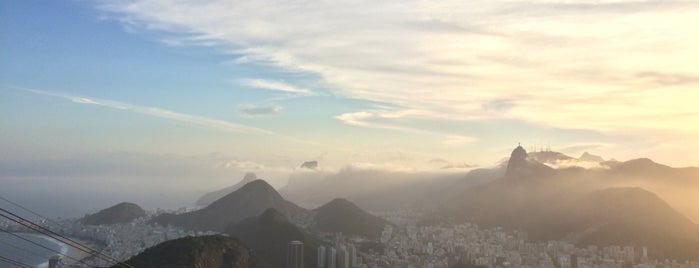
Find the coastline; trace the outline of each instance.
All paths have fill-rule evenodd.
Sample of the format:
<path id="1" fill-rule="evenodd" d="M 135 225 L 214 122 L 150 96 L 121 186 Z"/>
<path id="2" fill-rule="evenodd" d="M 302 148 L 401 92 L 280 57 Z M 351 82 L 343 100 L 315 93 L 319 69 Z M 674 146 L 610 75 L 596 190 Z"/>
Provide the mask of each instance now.
<path id="1" fill-rule="evenodd" d="M 36 236 L 51 242 L 55 244 L 60 246 L 60 251 L 63 263 L 67 266 L 71 267 L 77 264 L 81 261 L 92 256 L 94 254 L 90 254 L 76 248 L 68 245 L 55 239 L 44 235 L 33 233 L 27 233 L 27 234 Z M 96 250 L 99 251 L 103 248 L 99 244 L 93 241 L 87 239 L 83 239 L 74 237 L 67 237 L 72 240 Z M 40 264 L 36 267 L 43 268 L 48 267 L 48 259 L 46 262 Z"/>
<path id="2" fill-rule="evenodd" d="M 75 265 L 84 259 L 88 258 L 93 256 L 95 254 L 90 254 L 78 249 L 71 246 L 65 245 L 67 249 L 67 252 L 63 254 L 74 259 L 64 258 L 63 260 L 66 265 L 71 266 Z M 102 248 L 94 242 L 90 240 L 83 239 L 72 237 L 68 237 L 71 239 L 81 244 L 89 247 L 98 251 Z M 78 259 L 80 261 L 74 261 Z"/>

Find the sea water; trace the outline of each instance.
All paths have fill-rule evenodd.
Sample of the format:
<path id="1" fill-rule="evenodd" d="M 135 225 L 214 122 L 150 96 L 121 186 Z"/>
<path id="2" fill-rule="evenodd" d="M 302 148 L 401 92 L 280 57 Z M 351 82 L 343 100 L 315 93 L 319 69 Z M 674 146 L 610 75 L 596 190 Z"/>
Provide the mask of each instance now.
<path id="1" fill-rule="evenodd" d="M 42 268 L 48 267 L 48 261 L 52 256 L 59 255 L 55 252 L 59 252 L 62 254 L 66 254 L 68 249 L 66 245 L 50 237 L 34 234 L 19 233 L 18 235 L 26 239 L 34 242 L 48 248 L 52 249 L 53 251 L 48 250 L 6 233 L 0 233 L 0 256 L 12 259 L 35 267 Z M 16 267 L 4 262 L 0 262 L 0 268 L 13 268 Z"/>

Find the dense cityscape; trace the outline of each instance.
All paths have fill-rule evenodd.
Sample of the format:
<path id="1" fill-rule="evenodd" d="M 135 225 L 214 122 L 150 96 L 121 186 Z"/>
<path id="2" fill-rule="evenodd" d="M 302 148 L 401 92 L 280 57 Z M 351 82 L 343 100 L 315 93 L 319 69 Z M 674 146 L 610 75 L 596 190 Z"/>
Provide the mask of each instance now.
<path id="1" fill-rule="evenodd" d="M 374 241 L 358 236 L 346 236 L 340 233 L 316 233 L 330 244 L 317 248 L 317 267 L 328 268 L 373 268 L 394 267 L 417 268 L 480 267 L 496 268 L 500 267 L 585 268 L 698 268 L 699 262 L 680 262 L 673 260 L 656 260 L 649 258 L 648 248 L 618 245 L 603 247 L 591 246 L 577 247 L 572 243 L 564 241 L 536 242 L 529 240 L 526 232 L 504 230 L 500 228 L 483 228 L 470 223 L 447 226 L 419 226 L 417 217 L 412 213 L 401 211 L 380 214 L 396 225 L 386 225 L 379 240 Z M 92 226 L 83 225 L 79 220 L 45 220 L 40 223 L 53 231 L 67 236 L 94 242 L 102 252 L 118 260 L 126 260 L 146 249 L 162 242 L 183 237 L 214 235 L 218 232 L 187 231 L 178 227 L 149 224 L 150 219 L 162 211 L 127 223 Z M 288 267 L 305 267 L 295 256 L 303 255 L 303 243 L 298 241 L 288 241 Z M 74 265 L 76 267 L 102 267 L 110 264 L 101 260 L 89 257 Z M 0 227 L 11 232 L 31 232 L 21 225 L 7 221 L 0 221 Z M 185 208 L 175 212 L 187 212 Z M 291 262 L 298 262 L 295 266 Z"/>

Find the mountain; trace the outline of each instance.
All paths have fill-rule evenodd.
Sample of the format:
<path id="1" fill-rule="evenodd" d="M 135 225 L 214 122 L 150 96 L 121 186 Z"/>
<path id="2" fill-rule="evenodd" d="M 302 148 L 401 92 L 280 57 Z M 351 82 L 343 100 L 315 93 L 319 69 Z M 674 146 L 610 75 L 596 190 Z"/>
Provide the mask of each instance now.
<path id="1" fill-rule="evenodd" d="M 572 157 L 571 157 L 559 152 L 549 151 L 540 151 L 538 152 L 534 152 L 528 153 L 528 157 L 538 162 L 548 164 L 557 164 L 558 162 L 576 160 Z"/>
<path id="2" fill-rule="evenodd" d="M 532 158 L 530 158 L 526 151 L 520 145 L 514 149 L 508 162 L 505 177 L 511 179 L 516 180 L 538 178 L 547 177 L 552 175 L 556 172 L 551 168 L 539 162 Z"/>
<path id="3" fill-rule="evenodd" d="M 564 239 L 582 245 L 624 245 L 647 246 L 652 258 L 699 259 L 695 252 L 699 252 L 699 227 L 656 195 L 644 189 L 636 187 L 610 187 L 619 183 L 615 176 L 620 173 L 630 173 L 637 168 L 649 172 L 665 168 L 646 160 L 626 162 L 605 171 L 578 169 L 552 169 L 533 161 L 521 147 L 517 147 L 512 153 L 505 176 L 494 181 L 473 187 L 448 200 L 433 214 L 428 215 L 425 221 L 471 222 L 490 227 L 500 226 L 505 228 L 527 231 L 532 239 L 543 241 Z"/>
<path id="4" fill-rule="evenodd" d="M 289 221 L 284 215 L 275 209 L 271 208 L 266 210 L 258 216 L 246 219 L 238 223 L 229 225 L 226 229 L 226 233 L 241 240 L 260 256 L 266 260 L 274 267 L 286 267 L 287 243 L 296 239 L 304 243 L 304 259 L 305 267 L 316 267 L 316 250 L 323 242 L 309 234 L 301 230 Z"/>
<path id="5" fill-rule="evenodd" d="M 208 193 L 199 198 L 196 202 L 196 205 L 201 206 L 207 206 L 219 199 L 241 188 L 246 184 L 253 181 L 258 179 L 255 173 L 250 172 L 246 173 L 242 181 L 239 182 L 232 186 L 227 187 L 223 189 Z"/>
<path id="6" fill-rule="evenodd" d="M 177 215 L 171 214 L 164 214 L 157 217 L 152 220 L 153 223 L 164 225 L 170 224 L 184 227 L 187 229 L 207 231 L 223 231 L 230 223 L 234 223 L 244 219 L 258 215 L 269 208 L 273 208 L 287 216 L 295 215 L 306 212 L 306 210 L 282 198 L 279 194 L 273 187 L 263 180 L 256 180 L 246 184 L 241 188 L 217 200 L 208 206 L 199 210 Z"/>
<path id="7" fill-rule="evenodd" d="M 399 209 L 424 210 L 433 210 L 438 203 L 434 199 L 443 200 L 445 191 L 461 194 L 457 189 L 463 189 L 489 181 L 499 177 L 492 174 L 504 173 L 504 169 L 497 168 L 496 170 L 485 169 L 465 170 L 461 173 L 454 170 L 450 172 L 420 172 L 416 173 L 357 167 L 347 167 L 335 172 L 329 172 L 320 170 L 298 169 L 289 177 L 289 184 L 280 190 L 283 196 L 289 200 L 306 207 L 318 207 L 331 201 L 336 198 L 343 198 L 354 201 L 358 206 L 369 210 L 382 211 Z"/>
<path id="8" fill-rule="evenodd" d="M 353 203 L 345 199 L 337 198 L 313 211 L 313 229 L 325 232 L 341 232 L 345 234 L 357 235 L 367 237 L 373 239 L 377 239 L 381 234 L 385 225 L 390 224 L 388 221 L 368 213 L 357 206 Z"/>
<path id="9" fill-rule="evenodd" d="M 626 187 L 627 188 L 611 188 L 595 192 L 589 196 L 587 210 L 581 213 L 589 213 L 586 218 L 595 225 L 587 230 L 578 240 L 578 244 L 585 245 L 591 244 L 600 246 L 619 245 L 622 241 L 626 244 L 638 246 L 648 246 L 650 258 L 688 259 L 699 260 L 699 227 L 690 220 L 676 211 L 656 195 L 643 189 Z"/>
<path id="10" fill-rule="evenodd" d="M 82 220 L 83 224 L 88 225 L 98 225 L 109 224 L 124 223 L 129 222 L 137 218 L 144 217 L 146 216 L 146 212 L 139 206 L 132 203 L 123 202 L 108 208 L 102 210 L 92 215 L 88 215 Z"/>
<path id="11" fill-rule="evenodd" d="M 605 162 L 605 160 L 600 156 L 589 154 L 588 152 L 584 152 L 578 159 L 578 160 L 586 162 L 599 162 L 597 163 Z"/>
<path id="12" fill-rule="evenodd" d="M 665 165 L 659 164 L 647 158 L 640 158 L 622 162 L 611 165 L 610 172 L 620 174 L 638 176 L 653 177 L 657 177 L 666 176 L 673 173 L 673 168 Z"/>
<path id="13" fill-rule="evenodd" d="M 239 241 L 236 239 L 218 235 L 214 236 L 188 237 L 164 242 L 148 249 L 126 261 L 126 263 L 134 267 L 145 268 L 158 268 L 162 267 L 179 268 L 195 267 L 242 268 L 267 268 L 272 267 L 255 255 Z M 112 267 L 122 267 L 117 265 Z"/>
<path id="14" fill-rule="evenodd" d="M 301 168 L 314 169 L 316 169 L 318 166 L 318 162 L 316 161 L 307 161 L 303 163 L 302 162 Z"/>

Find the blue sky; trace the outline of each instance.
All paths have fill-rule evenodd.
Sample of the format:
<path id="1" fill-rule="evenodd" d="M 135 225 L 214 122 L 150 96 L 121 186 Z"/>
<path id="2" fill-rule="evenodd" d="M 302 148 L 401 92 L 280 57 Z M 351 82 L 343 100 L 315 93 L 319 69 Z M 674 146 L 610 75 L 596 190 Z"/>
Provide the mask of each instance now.
<path id="1" fill-rule="evenodd" d="M 321 167 L 334 171 L 349 166 L 415 172 L 441 169 L 446 162 L 454 166 L 490 166 L 503 159 L 519 141 L 526 147 L 546 145 L 574 156 L 586 151 L 621 160 L 642 157 L 677 166 L 697 165 L 699 156 L 682 152 L 698 149 L 699 113 L 695 106 L 699 76 L 693 63 L 699 61 L 699 39 L 690 25 L 698 23 L 699 6 L 691 1 L 391 1 L 342 1 L 335 4 L 287 1 L 206 1 L 115 0 L 111 1 L 9 1 L 0 2 L 0 141 L 2 166 L 13 169 L 2 177 L 45 179 L 59 175 L 75 177 L 105 176 L 115 169 L 119 177 L 172 176 L 168 162 L 190 168 L 173 186 L 191 186 L 193 176 L 199 191 L 226 184 L 247 171 L 256 171 L 280 187 L 303 160 L 319 160 Z M 152 170 L 134 166 L 134 159 L 153 162 Z M 106 168 L 112 162 L 119 168 Z"/>

